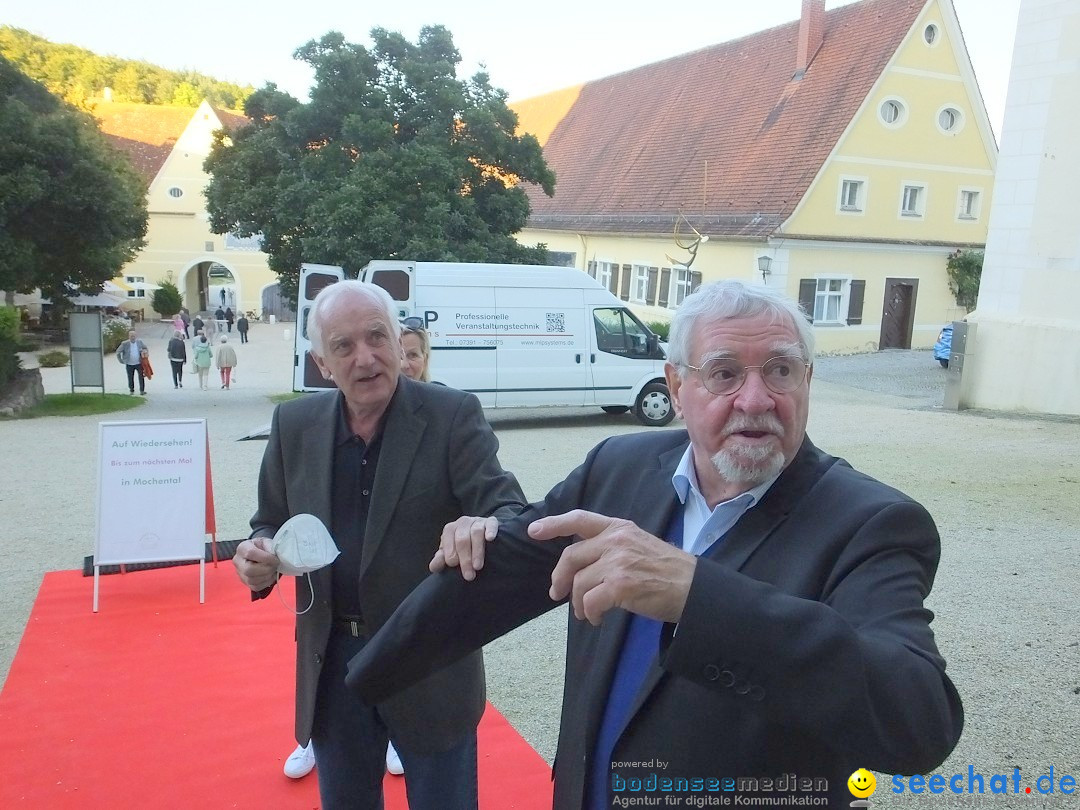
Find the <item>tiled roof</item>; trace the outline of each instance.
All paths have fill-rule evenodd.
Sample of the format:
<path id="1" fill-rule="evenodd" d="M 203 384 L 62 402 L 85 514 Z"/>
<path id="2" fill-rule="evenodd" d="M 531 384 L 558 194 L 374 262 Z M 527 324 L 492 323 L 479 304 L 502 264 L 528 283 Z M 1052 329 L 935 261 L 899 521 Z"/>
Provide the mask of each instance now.
<path id="1" fill-rule="evenodd" d="M 99 102 L 91 112 L 99 122 L 101 130 L 111 142 L 128 156 L 134 166 L 149 184 L 161 169 L 177 141 L 195 115 L 196 110 L 188 107 L 126 103 Z M 230 130 L 242 125 L 248 121 L 243 115 L 214 109 L 225 128 Z"/>
<path id="2" fill-rule="evenodd" d="M 924 6 L 923 0 L 866 0 L 825 12 L 823 43 L 802 79 L 794 82 L 799 21 L 585 84 L 567 109 L 565 91 L 513 104 L 525 128 L 551 133 L 543 142 L 545 157 L 557 175 L 554 199 L 531 187 L 531 227 L 606 232 L 670 233 L 680 211 L 701 232 L 716 236 L 762 237 L 772 232 L 791 213 Z M 561 115 L 557 122 L 543 118 Z"/>

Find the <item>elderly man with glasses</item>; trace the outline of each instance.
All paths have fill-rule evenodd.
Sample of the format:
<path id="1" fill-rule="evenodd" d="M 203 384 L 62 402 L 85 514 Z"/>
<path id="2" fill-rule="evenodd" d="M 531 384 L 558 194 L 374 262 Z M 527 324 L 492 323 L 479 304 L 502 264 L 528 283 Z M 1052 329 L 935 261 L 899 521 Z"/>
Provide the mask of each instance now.
<path id="1" fill-rule="evenodd" d="M 925 773 L 941 763 L 957 743 L 963 724 L 962 705 L 937 649 L 924 602 L 934 578 L 941 548 L 935 524 L 921 505 L 820 450 L 806 436 L 814 342 L 812 328 L 794 302 L 768 289 L 730 281 L 705 286 L 684 300 L 673 320 L 666 373 L 670 392 L 686 429 L 613 437 L 601 443 L 547 498 L 501 526 L 490 545 L 471 528 L 445 540 L 431 567 L 457 566 L 427 579 L 351 663 L 347 683 L 366 700 L 375 700 L 563 602 L 571 601 L 562 720 L 554 772 L 555 808 L 609 808 L 646 796 L 679 807 L 706 795 L 727 802 L 848 806 L 847 778 L 860 767 L 891 773 Z"/>

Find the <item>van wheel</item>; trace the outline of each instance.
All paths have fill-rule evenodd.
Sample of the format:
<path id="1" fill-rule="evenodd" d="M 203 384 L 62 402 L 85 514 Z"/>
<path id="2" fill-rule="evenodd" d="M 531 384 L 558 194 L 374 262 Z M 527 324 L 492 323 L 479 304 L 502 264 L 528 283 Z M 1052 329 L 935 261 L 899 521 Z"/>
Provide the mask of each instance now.
<path id="1" fill-rule="evenodd" d="M 612 414 L 621 414 L 625 413 L 631 409 L 627 406 L 601 406 L 601 408 L 605 413 Z"/>
<path id="2" fill-rule="evenodd" d="M 664 383 L 653 382 L 646 385 L 640 393 L 634 407 L 634 414 L 639 422 L 647 426 L 661 427 L 671 422 L 675 414 L 667 387 Z"/>

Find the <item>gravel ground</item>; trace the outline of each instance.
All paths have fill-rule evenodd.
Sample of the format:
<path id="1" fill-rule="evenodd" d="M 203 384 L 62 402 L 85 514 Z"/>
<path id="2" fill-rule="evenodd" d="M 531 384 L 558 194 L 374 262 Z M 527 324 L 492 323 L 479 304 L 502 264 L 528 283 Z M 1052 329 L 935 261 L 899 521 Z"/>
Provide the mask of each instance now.
<path id="1" fill-rule="evenodd" d="M 956 752 L 937 772 L 966 774 L 969 764 L 987 777 L 1019 767 L 1027 784 L 1053 767 L 1056 775 L 1080 776 L 1080 652 L 1076 619 L 1080 598 L 1076 561 L 1080 543 L 1080 420 L 941 410 L 945 374 L 928 351 L 889 351 L 873 354 L 819 358 L 814 372 L 809 433 L 818 445 L 922 501 L 937 520 L 943 539 L 941 568 L 928 605 L 939 615 L 933 626 L 967 710 L 966 729 Z M 255 325 L 248 346 L 237 345 L 239 380 L 231 391 L 171 390 L 163 352 L 170 330 L 162 324 L 144 324 L 138 330 L 161 365 L 142 407 L 113 416 L 0 421 L 0 443 L 9 472 L 0 491 L 0 607 L 0 679 L 5 678 L 44 572 L 79 567 L 94 544 L 98 420 L 207 417 L 220 539 L 246 537 L 263 443 L 239 439 L 269 423 L 273 407 L 267 396 L 290 390 L 291 324 Z M 549 762 L 555 754 L 567 610 L 560 608 L 488 646 L 489 697 Z M 502 443 L 501 460 L 517 474 L 529 498 L 539 498 L 581 460 L 589 448 L 608 435 L 640 430 L 630 415 L 610 416 L 590 408 L 490 411 L 489 417 Z M 892 796 L 883 785 L 872 799 L 876 808 L 921 803 L 938 808 L 971 807 L 991 799 L 966 796 Z M 1074 807 L 1077 797 L 998 797 L 994 806 Z M 47 393 L 70 391 L 68 369 L 42 369 Z M 105 358 L 108 391 L 127 390 L 119 364 Z"/>

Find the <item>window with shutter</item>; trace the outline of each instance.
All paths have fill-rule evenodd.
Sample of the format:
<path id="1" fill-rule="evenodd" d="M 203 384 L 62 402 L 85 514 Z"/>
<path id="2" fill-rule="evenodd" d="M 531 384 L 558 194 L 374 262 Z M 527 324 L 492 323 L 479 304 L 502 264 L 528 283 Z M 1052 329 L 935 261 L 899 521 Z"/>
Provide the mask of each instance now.
<path id="1" fill-rule="evenodd" d="M 657 289 L 659 269 L 656 267 L 648 267 L 648 283 L 646 295 L 646 303 L 651 306 L 656 304 Z"/>
<path id="2" fill-rule="evenodd" d="M 671 269 L 666 267 L 661 269 L 660 280 L 658 291 L 658 305 L 662 307 L 668 307 L 671 273 Z"/>
<path id="3" fill-rule="evenodd" d="M 587 271 L 590 276 L 596 279 L 597 272 L 597 267 L 596 269 L 597 262 L 594 260 L 592 260 L 587 263 Z"/>
<path id="4" fill-rule="evenodd" d="M 862 323 L 863 307 L 864 309 L 865 280 L 852 280 L 850 283 L 847 322 L 848 325 L 857 325 Z"/>
<path id="5" fill-rule="evenodd" d="M 622 264 L 621 286 L 619 296 L 624 301 L 629 301 L 632 275 L 632 267 L 628 264 Z"/>
<path id="6" fill-rule="evenodd" d="M 802 308 L 808 319 L 812 323 L 814 319 L 813 317 L 817 285 L 816 279 L 800 279 L 799 286 L 799 295 L 798 299 L 800 307 Z"/>

